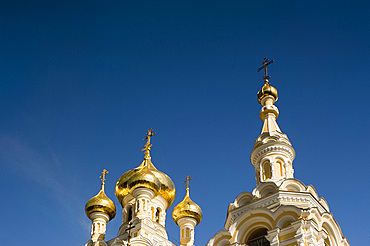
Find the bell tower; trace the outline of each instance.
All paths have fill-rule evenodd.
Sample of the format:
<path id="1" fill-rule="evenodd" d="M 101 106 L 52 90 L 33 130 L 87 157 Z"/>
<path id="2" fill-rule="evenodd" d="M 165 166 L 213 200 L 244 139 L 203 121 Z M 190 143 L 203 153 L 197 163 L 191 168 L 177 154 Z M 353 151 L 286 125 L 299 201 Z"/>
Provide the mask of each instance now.
<path id="1" fill-rule="evenodd" d="M 334 218 L 325 199 L 320 197 L 312 185 L 307 185 L 293 176 L 294 172 L 292 164 L 295 157 L 295 151 L 286 134 L 282 132 L 276 121 L 279 115 L 278 108 L 274 105 L 278 98 L 277 89 L 270 85 L 266 67 L 274 61 L 265 58 L 262 62 L 263 66 L 258 71 L 264 70 L 265 74 L 263 78 L 264 84 L 257 94 L 258 101 L 262 106 L 260 113 L 260 118 L 263 122 L 262 131 L 254 143 L 251 155 L 251 162 L 255 169 L 256 186 L 252 192 L 242 192 L 235 198 L 234 202 L 229 204 L 224 228 L 218 232 L 212 237 L 207 246 L 223 246 L 227 245 L 242 246 L 281 246 L 285 245 L 312 246 L 349 246 L 348 241 L 343 235 L 339 225 Z"/>
<path id="2" fill-rule="evenodd" d="M 276 120 L 279 115 L 279 110 L 274 104 L 278 99 L 278 94 L 277 89 L 269 84 L 269 80 L 270 76 L 267 75 L 267 66 L 271 64 L 274 60 L 265 59 L 262 63 L 264 65 L 257 70 L 260 71 L 264 68 L 265 75 L 263 76 L 264 84 L 257 94 L 258 101 L 262 106 L 260 113 L 260 118 L 263 122 L 262 130 L 259 136 L 255 141 L 251 156 L 251 162 L 255 169 L 255 177 L 258 185 L 262 182 L 271 181 L 278 183 L 287 178 L 294 178 L 293 174 L 294 170 L 292 164 L 295 157 L 295 151 L 286 134 L 283 134 L 278 125 Z"/>

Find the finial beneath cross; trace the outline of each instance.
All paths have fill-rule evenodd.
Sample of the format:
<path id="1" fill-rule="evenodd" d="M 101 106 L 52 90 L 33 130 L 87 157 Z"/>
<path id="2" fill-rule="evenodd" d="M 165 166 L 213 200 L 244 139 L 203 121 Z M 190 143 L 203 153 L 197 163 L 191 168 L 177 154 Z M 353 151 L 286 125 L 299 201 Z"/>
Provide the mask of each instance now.
<path id="1" fill-rule="evenodd" d="M 267 75 L 267 66 L 274 62 L 274 60 L 270 60 L 266 58 L 264 58 L 263 63 L 262 61 L 263 66 L 259 68 L 258 67 L 258 72 L 262 70 L 263 68 L 264 70 L 265 74 L 262 78 L 266 81 L 264 82 L 268 82 L 268 79 L 271 77 Z"/>
<path id="2" fill-rule="evenodd" d="M 106 174 L 110 173 L 105 169 L 102 171 L 102 175 L 98 178 L 101 178 L 102 182 L 102 184 L 105 184 L 105 180 L 107 180 L 105 178 Z"/>
<path id="3" fill-rule="evenodd" d="M 189 184 L 190 180 L 194 179 L 188 175 L 187 174 L 186 180 L 182 182 L 185 183 L 186 183 L 186 184 L 187 189 L 189 189 L 190 183 Z"/>

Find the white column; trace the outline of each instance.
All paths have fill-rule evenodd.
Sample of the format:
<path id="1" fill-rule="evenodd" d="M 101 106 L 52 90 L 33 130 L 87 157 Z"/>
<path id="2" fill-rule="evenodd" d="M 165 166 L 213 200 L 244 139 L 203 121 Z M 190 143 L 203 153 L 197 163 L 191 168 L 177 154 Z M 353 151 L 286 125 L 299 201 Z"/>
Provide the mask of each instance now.
<path id="1" fill-rule="evenodd" d="M 187 217 L 186 217 L 179 219 L 177 223 L 179 225 L 180 229 L 180 240 L 181 246 L 192 246 L 194 245 L 194 241 L 195 235 L 194 230 L 195 226 L 197 223 L 195 219 Z"/>
<path id="2" fill-rule="evenodd" d="M 140 218 L 150 217 L 150 208 L 151 200 L 154 196 L 154 192 L 152 190 L 145 188 L 138 188 L 134 190 L 133 194 L 136 200 L 137 209 L 137 213 L 136 216 Z"/>
<path id="3" fill-rule="evenodd" d="M 109 220 L 109 216 L 107 214 L 100 212 L 96 212 L 91 214 L 92 223 L 91 232 L 91 240 L 95 242 L 99 240 L 103 240 L 105 239 L 106 225 Z"/>

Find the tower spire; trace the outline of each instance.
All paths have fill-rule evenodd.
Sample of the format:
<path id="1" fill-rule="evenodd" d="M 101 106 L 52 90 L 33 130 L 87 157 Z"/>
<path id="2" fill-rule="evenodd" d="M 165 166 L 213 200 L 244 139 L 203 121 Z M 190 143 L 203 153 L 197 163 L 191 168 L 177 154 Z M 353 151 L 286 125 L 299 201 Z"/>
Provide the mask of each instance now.
<path id="1" fill-rule="evenodd" d="M 267 66 L 274 62 L 274 60 L 270 60 L 265 57 L 262 63 L 264 65 L 258 69 L 258 72 L 264 69 L 265 74 L 262 78 L 264 79 L 264 84 L 257 94 L 258 101 L 262 106 L 260 113 L 260 118 L 263 122 L 263 126 L 261 132 L 254 145 L 251 156 L 251 161 L 256 170 L 256 177 L 257 183 L 268 181 L 278 182 L 286 178 L 293 178 L 293 170 L 292 163 L 295 157 L 295 152 L 286 134 L 283 134 L 276 120 L 279 115 L 279 110 L 274 104 L 278 99 L 278 94 L 277 89 L 269 84 L 269 77 L 267 73 Z"/>

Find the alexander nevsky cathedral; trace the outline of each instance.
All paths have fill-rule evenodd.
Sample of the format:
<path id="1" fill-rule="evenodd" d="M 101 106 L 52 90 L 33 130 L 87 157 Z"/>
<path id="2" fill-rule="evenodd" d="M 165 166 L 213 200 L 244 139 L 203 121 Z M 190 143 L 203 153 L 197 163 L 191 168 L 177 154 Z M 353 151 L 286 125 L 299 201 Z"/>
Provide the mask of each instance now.
<path id="1" fill-rule="evenodd" d="M 257 94 L 258 101 L 261 105 L 260 118 L 263 123 L 261 133 L 255 141 L 250 158 L 251 162 L 255 169 L 256 186 L 252 192 L 244 192 L 236 196 L 235 200 L 228 206 L 225 227 L 217 232 L 209 241 L 207 246 L 294 246 L 349 246 L 348 241 L 343 235 L 340 227 L 334 218 L 325 199 L 320 197 L 312 185 L 305 185 L 299 180 L 294 178 L 293 162 L 295 158 L 295 151 L 286 134 L 282 133 L 276 121 L 279 115 L 279 109 L 274 105 L 278 98 L 277 89 L 270 85 L 266 67 L 274 61 L 265 58 L 260 69 L 265 71 L 264 84 Z M 106 240 L 105 236 L 107 223 L 116 216 L 116 208 L 112 200 L 107 197 L 104 190 L 106 170 L 103 171 L 101 188 L 98 194 L 90 199 L 85 206 L 86 215 L 92 221 L 91 237 L 84 246 L 176 246 L 168 239 L 165 223 L 168 209 L 175 200 L 175 186 L 170 177 L 156 168 L 151 161 L 151 139 L 155 134 L 150 128 L 147 133 L 144 151 L 144 159 L 138 167 L 127 171 L 120 177 L 115 186 L 115 194 L 122 208 L 122 223 L 115 238 Z M 193 246 L 195 242 L 195 227 L 202 221 L 202 209 L 190 198 L 189 183 L 191 177 L 187 176 L 186 196 L 173 210 L 172 219 L 179 227 L 179 239 L 181 246 Z"/>

